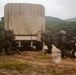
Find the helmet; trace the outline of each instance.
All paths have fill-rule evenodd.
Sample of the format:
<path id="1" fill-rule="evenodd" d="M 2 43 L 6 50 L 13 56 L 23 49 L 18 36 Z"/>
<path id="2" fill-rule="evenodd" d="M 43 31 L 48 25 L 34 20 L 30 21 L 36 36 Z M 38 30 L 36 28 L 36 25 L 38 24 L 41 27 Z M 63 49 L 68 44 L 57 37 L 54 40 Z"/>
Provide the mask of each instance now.
<path id="1" fill-rule="evenodd" d="M 62 30 L 61 29 L 60 34 L 65 35 L 66 35 L 66 31 Z"/>

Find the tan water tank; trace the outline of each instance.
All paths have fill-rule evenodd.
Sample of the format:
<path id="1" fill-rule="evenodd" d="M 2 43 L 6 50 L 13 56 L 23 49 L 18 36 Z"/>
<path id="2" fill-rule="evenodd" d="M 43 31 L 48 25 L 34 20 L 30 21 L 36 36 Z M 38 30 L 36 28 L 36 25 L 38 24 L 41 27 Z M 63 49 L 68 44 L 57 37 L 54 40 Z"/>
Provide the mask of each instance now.
<path id="1" fill-rule="evenodd" d="M 40 32 L 44 32 L 45 30 L 45 10 L 44 6 L 38 4 L 34 4 L 20 3 L 9 3 L 5 5 L 4 14 L 4 26 L 5 30 L 10 29 L 12 29 L 14 31 L 15 35 L 32 35 L 30 34 L 34 35 L 37 35 L 39 31 Z"/>

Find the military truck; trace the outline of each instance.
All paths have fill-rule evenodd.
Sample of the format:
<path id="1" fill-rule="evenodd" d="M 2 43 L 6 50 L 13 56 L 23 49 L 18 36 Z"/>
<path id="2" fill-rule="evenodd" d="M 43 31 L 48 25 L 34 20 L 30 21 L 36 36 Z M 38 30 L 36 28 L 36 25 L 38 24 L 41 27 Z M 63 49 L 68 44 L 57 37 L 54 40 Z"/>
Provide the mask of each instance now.
<path id="1" fill-rule="evenodd" d="M 18 46 L 20 47 L 24 47 L 27 46 L 25 47 L 31 46 L 31 47 L 35 46 L 37 50 L 41 49 L 43 48 L 43 44 L 41 40 L 41 33 L 45 32 L 45 9 L 43 5 L 38 4 L 34 4 L 20 3 L 7 3 L 4 8 L 4 28 L 5 30 L 9 30 L 9 29 L 14 31 L 15 36 L 15 40 L 18 42 Z"/>

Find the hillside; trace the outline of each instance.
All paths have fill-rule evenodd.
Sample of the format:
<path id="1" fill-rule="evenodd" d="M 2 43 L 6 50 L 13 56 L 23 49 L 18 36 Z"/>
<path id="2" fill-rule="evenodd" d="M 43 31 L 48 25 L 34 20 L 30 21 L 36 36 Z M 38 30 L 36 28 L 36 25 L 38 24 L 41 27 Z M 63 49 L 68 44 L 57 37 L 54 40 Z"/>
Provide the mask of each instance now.
<path id="1" fill-rule="evenodd" d="M 46 16 L 45 20 L 47 25 L 57 25 L 61 23 L 62 22 L 64 21 L 62 20 L 61 19 L 49 16 Z"/>
<path id="2" fill-rule="evenodd" d="M 74 18 L 66 19 L 66 21 L 71 22 L 76 22 L 76 17 Z"/>
<path id="3" fill-rule="evenodd" d="M 69 30 L 67 29 L 72 30 L 74 30 L 72 31 L 76 33 L 76 22 L 74 22 L 75 18 L 72 22 L 72 18 L 71 21 L 68 21 L 57 18 L 48 16 L 46 16 L 45 20 L 46 30 L 53 30 L 58 33 L 60 30 L 64 29 L 65 30 Z M 68 18 L 68 20 L 69 20 L 69 19 Z"/>
<path id="4" fill-rule="evenodd" d="M 45 19 L 46 30 L 60 30 L 61 26 L 65 24 L 63 23 L 66 23 L 66 21 L 62 20 L 61 19 L 49 16 L 46 16 Z"/>

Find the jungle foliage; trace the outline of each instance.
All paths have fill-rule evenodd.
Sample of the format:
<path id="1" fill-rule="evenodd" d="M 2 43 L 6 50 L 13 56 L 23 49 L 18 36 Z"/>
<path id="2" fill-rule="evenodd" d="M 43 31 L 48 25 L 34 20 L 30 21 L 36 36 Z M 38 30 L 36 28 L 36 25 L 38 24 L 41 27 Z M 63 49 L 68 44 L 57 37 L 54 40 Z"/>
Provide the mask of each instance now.
<path id="1" fill-rule="evenodd" d="M 4 17 L 1 17 L 0 25 L 0 29 L 2 29 L 4 25 Z"/>
<path id="2" fill-rule="evenodd" d="M 46 31 L 51 31 L 52 30 L 56 32 L 57 34 L 60 30 L 64 30 L 69 31 L 67 30 L 72 31 L 70 32 L 76 34 L 76 21 L 68 22 L 70 21 L 63 20 L 53 17 L 46 16 L 45 19 Z"/>

